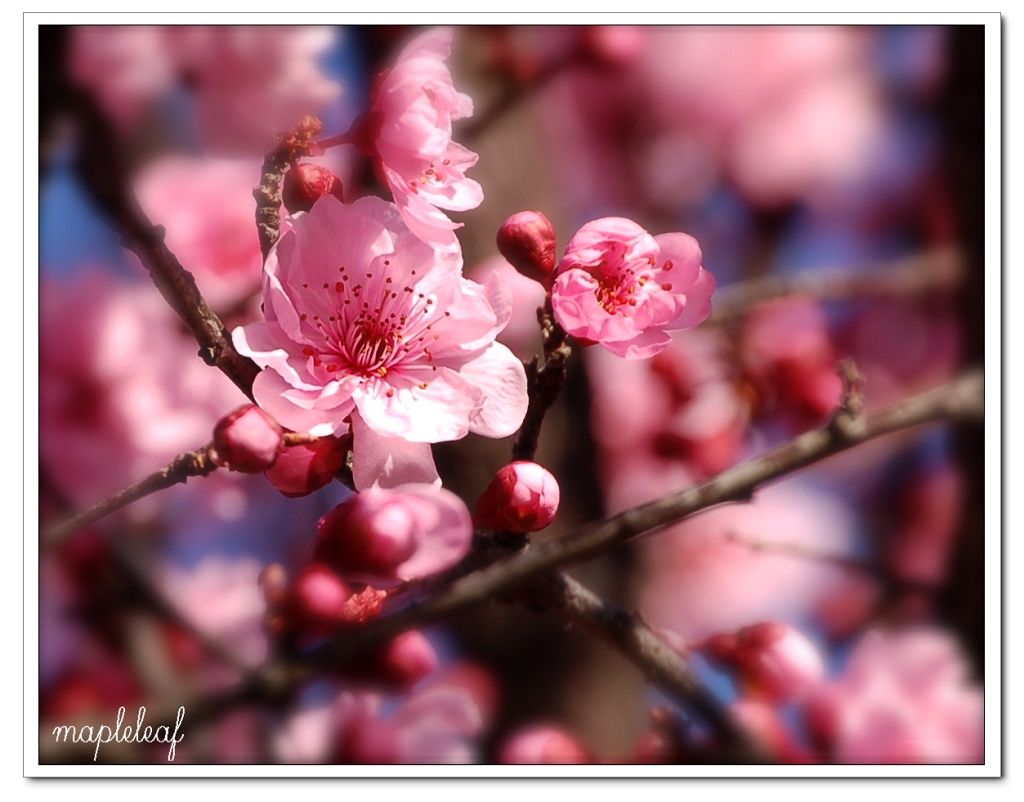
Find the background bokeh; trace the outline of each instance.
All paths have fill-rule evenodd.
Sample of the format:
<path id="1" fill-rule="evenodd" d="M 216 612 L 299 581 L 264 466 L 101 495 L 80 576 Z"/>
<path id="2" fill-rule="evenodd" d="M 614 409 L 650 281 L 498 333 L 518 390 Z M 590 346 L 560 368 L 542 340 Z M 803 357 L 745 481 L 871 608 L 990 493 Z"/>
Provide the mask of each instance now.
<path id="1" fill-rule="evenodd" d="M 540 348 L 534 312 L 544 293 L 497 255 L 494 234 L 508 214 L 534 208 L 553 220 L 561 249 L 582 223 L 604 216 L 628 216 L 653 233 L 684 230 L 697 238 L 719 287 L 713 319 L 652 360 L 628 363 L 595 347 L 574 349 L 567 384 L 545 423 L 538 458 L 562 484 L 561 514 L 542 540 L 699 481 L 827 420 L 839 398 L 838 360 L 852 356 L 863 375 L 868 409 L 897 402 L 984 363 L 984 53 L 981 27 L 522 27 L 458 27 L 451 67 L 457 87 L 474 99 L 475 115 L 455 126 L 455 139 L 481 155 L 469 174 L 485 188 L 481 207 L 455 216 L 468 276 L 500 270 L 514 289 L 517 309 L 501 339 L 525 359 Z M 229 381 L 196 358 L 196 346 L 93 200 L 77 166 L 88 146 L 76 124 L 74 97 L 87 95 L 109 119 L 139 202 L 229 327 L 259 319 L 260 256 L 251 196 L 268 143 L 255 134 L 276 114 L 317 113 L 327 136 L 344 132 L 366 108 L 374 80 L 416 30 L 399 26 L 245 31 L 140 29 L 43 26 L 40 30 L 40 528 L 208 441 L 215 420 L 245 400 Z M 978 762 L 983 756 L 979 722 L 985 651 L 984 456 L 981 426 L 939 424 L 863 447 L 758 492 L 752 502 L 709 511 L 573 570 L 589 586 L 691 644 L 762 621 L 786 622 L 809 637 L 824 656 L 831 714 L 849 708 L 851 724 L 823 748 L 815 730 L 827 716 L 793 704 L 770 707 L 784 760 L 856 762 Z M 308 560 L 317 519 L 348 493 L 339 483 L 302 499 L 284 499 L 264 479 L 220 472 L 146 499 L 40 555 L 40 760 L 87 763 L 93 752 L 52 743 L 53 723 L 108 722 L 118 707 L 161 709 L 229 687 L 239 676 L 206 642 L 224 644 L 246 665 L 257 665 L 270 654 L 258 574 L 272 562 L 294 572 Z M 593 761 L 630 762 L 681 752 L 642 747 L 668 702 L 623 658 L 558 621 L 509 604 L 493 604 L 425 631 L 441 668 L 404 697 L 364 697 L 358 683 L 314 682 L 285 705 L 244 704 L 190 733 L 176 760 L 207 763 L 358 762 L 361 744 L 407 732 L 412 757 L 497 762 L 522 730 L 542 723 L 568 734 Z M 472 504 L 507 457 L 509 445 L 472 436 L 434 448 L 444 485 Z M 753 281 L 814 274 L 825 287 L 844 277 L 864 278 L 854 294 L 803 293 L 754 304 L 740 302 Z M 386 192 L 356 149 L 340 145 L 315 160 L 341 176 L 347 199 Z M 448 687 L 469 694 L 477 719 L 427 723 L 415 712 Z M 726 705 L 750 694 L 734 671 L 696 655 L 691 661 Z M 136 763 L 165 759 L 159 744 L 152 751 L 108 744 L 99 759 Z"/>

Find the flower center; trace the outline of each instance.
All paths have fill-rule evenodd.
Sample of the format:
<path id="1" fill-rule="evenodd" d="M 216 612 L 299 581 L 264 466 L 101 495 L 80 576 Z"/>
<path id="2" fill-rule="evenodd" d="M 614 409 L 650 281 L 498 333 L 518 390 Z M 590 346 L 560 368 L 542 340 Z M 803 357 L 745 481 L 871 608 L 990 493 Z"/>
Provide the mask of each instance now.
<path id="1" fill-rule="evenodd" d="M 656 280 L 656 274 L 670 271 L 674 264 L 667 260 L 660 269 L 656 267 L 656 258 L 652 255 L 642 262 L 632 262 L 633 266 L 621 261 L 610 259 L 603 261 L 593 275 L 598 281 L 598 287 L 595 292 L 598 303 L 609 314 L 619 314 L 628 317 L 639 302 L 653 291 L 657 284 L 648 285 Z M 671 291 L 672 285 L 664 282 L 660 287 L 663 291 Z"/>

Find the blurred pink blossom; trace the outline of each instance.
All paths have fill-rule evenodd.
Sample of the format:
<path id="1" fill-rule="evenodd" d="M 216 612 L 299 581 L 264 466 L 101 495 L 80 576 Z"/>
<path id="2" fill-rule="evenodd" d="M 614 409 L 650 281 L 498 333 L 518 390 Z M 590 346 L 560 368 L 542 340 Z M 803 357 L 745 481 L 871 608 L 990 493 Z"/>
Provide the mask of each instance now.
<path id="1" fill-rule="evenodd" d="M 871 631 L 858 643 L 842 676 L 817 691 L 807 702 L 806 713 L 811 729 L 824 744 L 829 761 L 840 763 L 981 763 L 984 759 L 984 700 L 981 688 L 971 680 L 967 664 L 956 641 L 943 631 L 920 629 L 895 632 Z"/>
<path id="2" fill-rule="evenodd" d="M 478 155 L 452 140 L 452 122 L 472 116 L 474 106 L 470 97 L 455 90 L 449 69 L 445 62 L 451 55 L 453 32 L 451 28 L 435 28 L 424 32 L 405 47 L 392 68 L 381 75 L 375 88 L 368 117 L 370 145 L 382 178 L 392 192 L 399 211 L 410 230 L 425 242 L 440 248 L 459 249 L 453 230 L 463 225 L 451 221 L 440 209 L 463 211 L 475 208 L 484 200 L 480 184 L 465 176 L 465 171 L 477 163 Z"/>
<path id="3" fill-rule="evenodd" d="M 467 271 L 469 277 L 482 284 L 493 273 L 497 273 L 499 278 L 510 289 L 512 313 L 507 325 L 497 336 L 496 340 L 509 347 L 519 359 L 526 360 L 541 352 L 542 345 L 540 328 L 537 319 L 536 310 L 545 304 L 545 289 L 535 281 L 522 275 L 502 257 L 495 255 L 484 260 Z"/>
<path id="4" fill-rule="evenodd" d="M 403 580 L 417 579 L 443 570 L 457 563 L 469 551 L 473 530 L 469 511 L 461 498 L 442 488 L 429 485 L 403 485 L 391 489 L 369 488 L 347 499 L 319 520 L 315 559 L 328 563 L 344 578 L 367 583 L 377 587 L 390 587 Z"/>
<path id="5" fill-rule="evenodd" d="M 179 83 L 190 86 L 195 94 L 197 119 L 200 135 L 211 152 L 233 156 L 262 154 L 276 146 L 277 138 L 298 124 L 305 114 L 316 114 L 341 93 L 340 85 L 324 76 L 315 62 L 331 46 L 335 33 L 329 28 L 294 26 L 85 26 L 72 29 L 70 57 L 71 80 L 91 91 L 122 132 L 130 133 L 146 111 Z"/>
<path id="6" fill-rule="evenodd" d="M 142 208 L 153 223 L 166 229 L 166 244 L 186 268 L 195 276 L 198 287 L 208 302 L 216 309 L 235 305 L 258 293 L 262 274 L 262 258 L 254 220 L 253 187 L 259 182 L 260 162 L 172 156 L 160 159 L 147 165 L 133 182 L 136 195 Z"/>
<path id="7" fill-rule="evenodd" d="M 265 321 L 233 330 L 236 347 L 264 368 L 253 385 L 256 402 L 287 428 L 316 435 L 344 433 L 351 423 L 353 438 L 353 473 L 357 488 L 437 480 L 429 443 L 462 438 L 470 431 L 490 437 L 506 437 L 518 428 L 526 411 L 526 379 L 522 363 L 494 339 L 511 316 L 511 295 L 496 276 L 483 286 L 462 278 L 460 252 L 434 250 L 409 233 L 392 205 L 370 196 L 347 206 L 327 195 L 307 214 L 294 215 L 292 229 L 283 235 L 267 259 L 264 283 Z"/>
<path id="8" fill-rule="evenodd" d="M 652 539 L 644 547 L 644 563 L 648 578 L 643 591 L 642 608 L 652 624 L 673 630 L 688 640 L 700 640 L 718 632 L 735 630 L 768 619 L 791 620 L 813 616 L 820 604 L 847 589 L 848 581 L 843 568 L 822 561 L 771 550 L 771 545 L 791 545 L 835 555 L 846 554 L 854 540 L 853 516 L 841 501 L 827 494 L 789 483 L 758 490 L 752 502 L 724 506 L 698 514 Z M 768 547 L 762 551 L 731 537 Z"/>
<path id="9" fill-rule="evenodd" d="M 571 239 L 557 268 L 557 276 L 551 291 L 555 317 L 565 330 L 585 343 L 599 343 L 618 356 L 630 359 L 648 358 L 664 350 L 671 341 L 667 331 L 690 328 L 702 322 L 710 313 L 715 280 L 701 265 L 702 255 L 696 240 L 683 233 L 670 233 L 653 237 L 633 221 L 623 218 L 603 218 L 586 223 Z"/>
<path id="10" fill-rule="evenodd" d="M 595 761 L 588 751 L 572 736 L 559 727 L 545 724 L 538 724 L 518 731 L 509 736 L 500 749 L 499 762 L 503 764 L 533 764 L 552 765 L 589 764 Z"/>
<path id="11" fill-rule="evenodd" d="M 100 269 L 86 269 L 69 280 L 42 279 L 40 290 L 40 318 L 46 322 L 40 340 L 40 455 L 43 468 L 57 487 L 77 504 L 88 505 L 163 466 L 176 455 L 209 441 L 214 422 L 244 399 L 227 377 L 197 358 L 195 341 L 183 331 L 177 318 L 151 285 L 121 282 Z M 193 485 L 205 494 L 232 494 L 232 480 L 215 475 Z"/>
<path id="12" fill-rule="evenodd" d="M 746 377 L 758 394 L 762 413 L 767 416 L 782 415 L 798 432 L 822 424 L 838 406 L 843 385 L 837 371 L 838 358 L 829 333 L 824 312 L 818 302 L 808 298 L 793 296 L 758 304 L 744 317 L 739 350 L 742 358 Z"/>

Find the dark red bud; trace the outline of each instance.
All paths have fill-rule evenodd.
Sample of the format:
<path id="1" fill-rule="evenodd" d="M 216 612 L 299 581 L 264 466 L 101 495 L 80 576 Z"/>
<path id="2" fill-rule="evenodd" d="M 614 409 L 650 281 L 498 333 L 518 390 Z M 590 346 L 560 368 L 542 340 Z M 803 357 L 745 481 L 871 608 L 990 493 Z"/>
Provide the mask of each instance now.
<path id="1" fill-rule="evenodd" d="M 284 205 L 290 213 L 309 212 L 317 200 L 326 195 L 331 195 L 344 202 L 342 182 L 333 172 L 326 168 L 311 164 L 305 163 L 294 166 L 285 176 L 282 193 Z"/>
<path id="2" fill-rule="evenodd" d="M 523 275 L 540 283 L 549 289 L 556 264 L 556 236 L 553 226 L 546 216 L 536 211 L 523 211 L 509 217 L 497 232 L 497 246 L 501 255 Z"/>

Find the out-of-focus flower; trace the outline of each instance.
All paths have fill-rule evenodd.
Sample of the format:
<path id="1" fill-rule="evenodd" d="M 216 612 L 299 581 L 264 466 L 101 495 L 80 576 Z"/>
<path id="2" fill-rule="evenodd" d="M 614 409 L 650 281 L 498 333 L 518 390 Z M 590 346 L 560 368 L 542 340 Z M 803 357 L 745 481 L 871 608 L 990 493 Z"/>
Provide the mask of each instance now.
<path id="1" fill-rule="evenodd" d="M 258 560 L 250 557 L 233 559 L 218 555 L 210 555 L 189 569 L 169 562 L 162 567 L 157 582 L 165 598 L 176 607 L 190 624 L 204 634 L 221 642 L 251 667 L 261 664 L 268 654 L 267 638 L 262 626 L 266 605 L 258 584 L 259 577 L 262 567 Z"/>
<path id="2" fill-rule="evenodd" d="M 174 456 L 208 440 L 214 423 L 243 398 L 227 377 L 197 359 L 195 341 L 181 331 L 177 318 L 152 286 L 120 282 L 101 270 L 86 269 L 69 281 L 43 280 L 40 287 L 41 317 L 46 323 L 40 339 L 40 452 L 42 467 L 61 492 L 80 505 L 89 505 L 166 464 Z M 214 475 L 194 485 L 204 494 L 229 493 L 230 480 Z"/>
<path id="3" fill-rule="evenodd" d="M 623 361 L 604 349 L 588 349 L 585 354 L 592 395 L 591 428 L 598 447 L 600 476 L 609 512 L 617 512 L 727 468 L 739 458 L 744 447 L 749 414 L 748 401 L 741 395 L 728 358 L 727 344 L 719 331 L 699 328 L 674 337 L 668 348 L 650 360 Z"/>
<path id="4" fill-rule="evenodd" d="M 505 742 L 500 749 L 499 763 L 506 764 L 563 765 L 594 763 L 594 759 L 587 750 L 574 738 L 559 727 L 545 724 L 538 724 L 513 733 Z"/>
<path id="5" fill-rule="evenodd" d="M 763 412 L 770 415 L 780 413 L 792 422 L 793 427 L 801 431 L 810 426 L 819 426 L 838 405 L 843 384 L 836 371 L 838 360 L 830 338 L 824 313 L 817 301 L 794 296 L 758 304 L 744 318 L 739 351 L 742 356 L 745 374 L 757 392 Z"/>
<path id="6" fill-rule="evenodd" d="M 216 423 L 213 433 L 214 452 L 212 456 L 215 462 L 222 467 L 245 473 L 258 473 L 272 467 L 283 446 L 283 432 L 280 426 L 255 405 L 246 405 L 235 410 Z"/>
<path id="7" fill-rule="evenodd" d="M 534 532 L 545 528 L 553 522 L 557 514 L 560 492 L 558 483 L 554 476 L 542 466 L 530 461 L 515 461 L 499 470 L 477 502 L 474 519 L 477 524 L 497 531 L 522 532 Z"/>
<path id="8" fill-rule="evenodd" d="M 195 92 L 197 121 L 201 137 L 211 152 L 233 156 L 262 154 L 274 147 L 279 136 L 286 133 L 307 114 L 314 114 L 340 94 L 340 85 L 324 76 L 316 62 L 332 44 L 335 35 L 332 29 L 300 26 L 84 26 L 72 30 L 70 65 L 71 80 L 93 93 L 102 107 L 126 134 L 141 120 L 142 114 L 179 83 L 187 84 Z"/>
<path id="9" fill-rule="evenodd" d="M 289 588 L 286 603 L 289 625 L 302 634 L 327 635 L 348 623 L 345 604 L 354 594 L 346 583 L 328 566 L 314 562 L 303 569 Z"/>
<path id="10" fill-rule="evenodd" d="M 565 330 L 585 343 L 600 343 L 618 356 L 631 359 L 648 358 L 664 350 L 671 341 L 667 331 L 690 328 L 705 320 L 710 313 L 715 280 L 701 265 L 701 250 L 695 239 L 683 233 L 662 234 L 655 238 L 634 222 L 623 218 L 603 218 L 586 224 L 573 236 L 557 269 L 557 277 L 552 288 L 552 302 L 556 318 Z"/>
<path id="11" fill-rule="evenodd" d="M 391 586 L 402 580 L 414 579 L 438 572 L 455 564 L 468 552 L 472 537 L 472 522 L 466 505 L 458 496 L 442 488 L 429 485 L 404 485 L 392 489 L 372 488 L 358 492 L 319 520 L 316 558 L 328 564 L 342 576 L 381 587 Z"/>
<path id="12" fill-rule="evenodd" d="M 331 482 L 345 463 L 350 445 L 350 439 L 325 436 L 316 439 L 312 442 L 293 445 L 281 451 L 273 465 L 265 471 L 266 478 L 277 490 L 287 497 L 299 497 L 307 495 L 325 486 Z"/>
<path id="13" fill-rule="evenodd" d="M 319 436 L 347 431 L 351 420 L 353 439 L 353 474 L 357 488 L 437 480 L 429 443 L 463 438 L 470 431 L 490 437 L 507 437 L 517 429 L 526 413 L 526 376 L 521 362 L 495 339 L 511 315 L 509 292 L 495 277 L 484 286 L 462 278 L 460 253 L 434 250 L 411 234 L 390 204 L 369 196 L 347 207 L 332 197 L 323 197 L 309 214 L 298 214 L 267 259 L 264 284 L 265 322 L 234 329 L 235 347 L 263 367 L 253 386 L 257 402 L 285 427 Z"/>
<path id="14" fill-rule="evenodd" d="M 337 758 L 340 763 L 375 764 L 421 763 L 426 764 L 462 764 L 474 762 L 476 754 L 474 739 L 481 734 L 484 724 L 480 709 L 468 690 L 439 684 L 416 691 L 390 718 L 382 715 L 380 697 L 369 694 L 342 694 L 336 707 L 341 734 Z"/>
<path id="15" fill-rule="evenodd" d="M 838 566 L 772 550 L 772 546 L 794 546 L 842 556 L 850 547 L 854 533 L 852 514 L 840 501 L 820 492 L 790 484 L 760 489 L 752 502 L 709 510 L 668 530 L 645 545 L 644 560 L 649 579 L 644 589 L 642 608 L 651 623 L 674 630 L 688 640 L 699 640 L 719 632 L 730 631 L 768 619 L 794 620 L 813 616 L 819 604 L 848 588 L 845 571 Z M 649 484 L 657 478 L 648 476 Z"/>
<path id="16" fill-rule="evenodd" d="M 510 348 L 515 355 L 523 360 L 527 360 L 540 351 L 542 345 L 540 328 L 537 321 L 536 310 L 545 304 L 545 290 L 540 284 L 522 275 L 501 256 L 495 255 L 473 266 L 467 273 L 472 280 L 485 281 L 493 273 L 497 273 L 500 280 L 508 287 L 512 297 L 511 305 L 513 312 L 505 329 L 499 333 L 496 339 Z"/>
<path id="17" fill-rule="evenodd" d="M 290 213 L 310 211 L 317 200 L 325 195 L 331 195 L 344 202 L 344 192 L 341 180 L 328 168 L 308 163 L 302 163 L 289 170 L 284 179 L 282 193 L 283 203 Z"/>
<path id="18" fill-rule="evenodd" d="M 254 223 L 252 187 L 259 181 L 260 163 L 256 161 L 171 156 L 160 159 L 146 166 L 133 181 L 133 187 L 140 204 L 153 223 L 166 228 L 166 244 L 196 279 L 197 285 L 208 302 L 217 309 L 236 305 L 258 292 L 262 273 L 262 256 Z"/>
<path id="19" fill-rule="evenodd" d="M 982 690 L 969 679 L 966 662 L 956 642 L 945 632 L 924 629 L 895 632 L 872 631 L 865 635 L 855 649 L 843 674 L 835 681 L 822 687 L 808 699 L 805 712 L 812 731 L 825 747 L 828 761 L 840 763 L 981 763 L 984 759 L 984 702 Z"/>
<path id="20" fill-rule="evenodd" d="M 368 119 L 368 142 L 364 143 L 375 157 L 377 169 L 392 192 L 399 211 L 410 230 L 425 242 L 441 248 L 459 249 L 453 231 L 463 224 L 452 222 L 440 209 L 463 211 L 475 208 L 484 200 L 480 184 L 464 175 L 466 170 L 476 164 L 479 156 L 452 140 L 452 122 L 473 115 L 473 105 L 470 97 L 455 90 L 449 69 L 445 62 L 451 53 L 453 33 L 449 27 L 427 30 L 406 46 L 399 56 L 394 67 L 382 74 L 374 91 Z"/>
<path id="21" fill-rule="evenodd" d="M 403 633 L 356 662 L 344 665 L 335 673 L 344 680 L 360 687 L 392 694 L 405 694 L 410 692 L 418 683 L 436 672 L 439 666 L 438 656 L 430 642 L 423 634 L 414 630 Z"/>
<path id="22" fill-rule="evenodd" d="M 792 733 L 781 716 L 778 707 L 773 703 L 760 700 L 744 699 L 729 705 L 729 711 L 746 730 L 774 755 L 777 760 L 784 764 L 804 764 L 814 762 L 810 752 Z"/>
<path id="23" fill-rule="evenodd" d="M 510 216 L 499 229 L 496 240 L 499 251 L 519 273 L 547 287 L 551 282 L 556 265 L 556 236 L 553 226 L 546 216 L 536 211 L 523 211 Z"/>
<path id="24" fill-rule="evenodd" d="M 742 629 L 734 635 L 717 635 L 709 639 L 705 649 L 710 656 L 736 668 L 745 691 L 756 697 L 775 703 L 797 699 L 804 696 L 823 681 L 825 672 L 823 656 L 816 646 L 797 629 L 786 624 L 774 622 L 763 622 Z"/>

